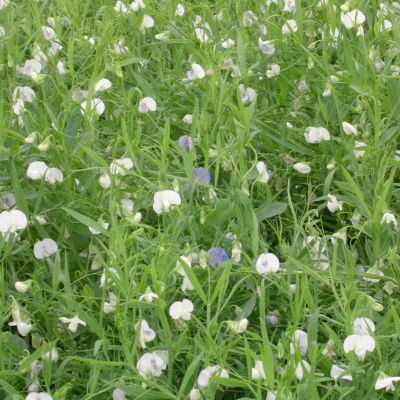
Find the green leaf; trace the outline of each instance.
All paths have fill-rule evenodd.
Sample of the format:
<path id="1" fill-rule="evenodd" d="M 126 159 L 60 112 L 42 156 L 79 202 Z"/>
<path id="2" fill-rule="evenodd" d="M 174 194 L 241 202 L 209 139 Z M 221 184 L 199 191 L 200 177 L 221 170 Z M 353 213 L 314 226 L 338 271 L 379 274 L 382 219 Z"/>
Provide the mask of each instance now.
<path id="1" fill-rule="evenodd" d="M 66 144 L 69 148 L 73 148 L 77 133 L 82 120 L 82 115 L 81 110 L 77 107 L 76 107 L 71 114 L 71 116 L 64 130 L 64 139 Z"/>
<path id="2" fill-rule="evenodd" d="M 266 327 L 265 310 L 266 310 L 265 297 L 265 282 L 264 278 L 261 282 L 261 292 L 259 305 L 260 317 L 259 316 L 262 337 L 263 345 L 261 352 L 262 359 L 264 366 L 265 371 L 268 384 L 271 388 L 274 388 L 274 368 L 273 352 L 271 344 L 268 335 Z"/>
<path id="3" fill-rule="evenodd" d="M 191 363 L 187 369 L 180 385 L 178 396 L 177 396 L 179 399 L 184 397 L 184 395 L 187 395 L 187 388 L 190 382 L 194 376 L 196 370 L 198 366 L 202 360 L 204 354 L 200 353 Z"/>
<path id="4" fill-rule="evenodd" d="M 197 293 L 204 303 L 207 305 L 207 298 L 199 281 L 193 270 L 184 262 L 180 259 L 180 264 L 184 270 L 187 276 L 191 283 L 194 287 Z"/>
<path id="5" fill-rule="evenodd" d="M 208 214 L 205 221 L 205 225 L 209 227 L 215 226 L 220 227 L 228 220 L 231 219 L 234 214 L 235 206 L 234 202 L 229 199 L 223 199 L 218 201 L 215 210 L 214 210 Z"/>
<path id="6" fill-rule="evenodd" d="M 26 197 L 24 193 L 20 184 L 17 171 L 15 165 L 14 160 L 12 160 L 11 165 L 11 172 L 12 184 L 14 189 L 14 193 L 18 209 L 25 213 L 27 215 L 29 214 L 28 203 L 27 205 Z"/>
<path id="7" fill-rule="evenodd" d="M 345 168 L 342 168 L 342 172 L 347 181 L 350 186 L 352 192 L 356 197 L 358 200 L 365 213 L 368 217 L 371 217 L 371 213 L 365 200 L 363 194 L 361 190 L 355 181 L 349 173 Z"/>
<path id="8" fill-rule="evenodd" d="M 285 212 L 288 206 L 288 204 L 283 202 L 269 202 L 271 203 L 266 203 L 262 205 L 262 206 L 255 210 L 255 212 L 258 222 L 260 222 L 268 218 L 271 218 L 281 214 Z"/>
<path id="9" fill-rule="evenodd" d="M 136 81 L 138 86 L 141 88 L 144 93 L 145 96 L 150 96 L 154 98 L 156 98 L 157 97 L 155 92 L 152 86 L 151 85 L 143 76 L 136 72 L 132 71 L 132 73 Z"/>
<path id="10" fill-rule="evenodd" d="M 110 233 L 105 229 L 103 228 L 101 224 L 96 221 L 95 221 L 89 217 L 85 216 L 82 214 L 76 211 L 66 207 L 62 207 L 63 210 L 79 222 L 86 226 L 96 230 L 108 237 L 110 237 Z"/>
<path id="11" fill-rule="evenodd" d="M 13 396 L 12 398 L 16 400 L 23 400 L 23 397 L 19 395 L 18 391 L 12 386 L 7 382 L 4 380 L 0 379 L 0 385 L 3 390 L 11 396 Z M 0 393 L 1 395 L 1 391 Z"/>

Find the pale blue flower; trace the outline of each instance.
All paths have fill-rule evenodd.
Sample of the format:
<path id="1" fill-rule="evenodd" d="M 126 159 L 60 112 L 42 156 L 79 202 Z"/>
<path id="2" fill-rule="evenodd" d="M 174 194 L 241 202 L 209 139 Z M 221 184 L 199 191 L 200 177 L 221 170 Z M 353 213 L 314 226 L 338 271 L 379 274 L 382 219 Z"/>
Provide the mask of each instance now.
<path id="1" fill-rule="evenodd" d="M 219 247 L 212 247 L 208 252 L 208 256 L 210 265 L 214 267 L 219 265 L 227 261 L 229 261 L 229 257 L 225 250 L 223 248 Z"/>

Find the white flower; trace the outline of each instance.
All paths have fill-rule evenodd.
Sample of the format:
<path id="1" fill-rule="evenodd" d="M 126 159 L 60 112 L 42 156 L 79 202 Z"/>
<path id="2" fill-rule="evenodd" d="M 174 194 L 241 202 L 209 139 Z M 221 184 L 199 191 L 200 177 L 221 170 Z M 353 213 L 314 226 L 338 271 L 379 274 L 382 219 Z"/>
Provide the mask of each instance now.
<path id="1" fill-rule="evenodd" d="M 106 282 L 106 275 L 108 275 L 107 283 L 109 283 L 113 284 L 113 278 L 116 279 L 119 279 L 119 275 L 116 269 L 111 267 L 109 268 L 103 272 L 100 278 L 100 286 L 101 288 L 105 286 Z M 111 277 L 110 277 L 112 273 L 113 277 L 112 279 Z"/>
<path id="2" fill-rule="evenodd" d="M 353 322 L 353 333 L 357 335 L 370 335 L 370 332 L 374 332 L 375 330 L 375 326 L 373 322 L 373 321 L 368 318 L 364 317 L 358 317 L 360 318 L 356 318 Z"/>
<path id="3" fill-rule="evenodd" d="M 101 231 L 91 226 L 88 226 L 89 231 L 94 235 L 98 235 L 102 233 Z M 105 230 L 107 230 L 109 226 L 109 223 L 102 221 L 98 221 L 98 222 L 102 227 Z"/>
<path id="4" fill-rule="evenodd" d="M 185 320 L 187 321 L 191 319 L 191 314 L 194 308 L 193 304 L 190 300 L 184 299 L 185 300 L 173 302 L 169 309 L 169 315 L 175 320 Z"/>
<path id="5" fill-rule="evenodd" d="M 143 30 L 148 29 L 154 27 L 154 19 L 150 16 L 145 14 L 143 17 L 142 23 L 141 26 L 141 31 L 145 31 Z"/>
<path id="6" fill-rule="evenodd" d="M 122 389 L 118 388 L 117 388 L 113 391 L 112 396 L 112 400 L 126 400 L 125 393 Z"/>
<path id="7" fill-rule="evenodd" d="M 196 63 L 193 63 L 191 66 L 191 70 L 187 71 L 187 78 L 190 80 L 202 79 L 204 78 L 206 74 L 202 66 Z"/>
<path id="8" fill-rule="evenodd" d="M 31 323 L 30 319 L 27 315 L 20 311 L 19 305 L 14 301 L 13 300 L 12 309 L 12 313 L 13 321 L 8 324 L 10 326 L 16 326 L 19 334 L 24 337 L 28 335 L 31 330 L 32 330 L 33 326 Z"/>
<path id="9" fill-rule="evenodd" d="M 348 135 L 352 135 L 356 136 L 358 133 L 357 128 L 351 124 L 345 121 L 342 122 L 342 127 L 345 134 Z"/>
<path id="10" fill-rule="evenodd" d="M 229 329 L 231 329 L 233 333 L 240 334 L 246 331 L 246 330 L 248 326 L 249 322 L 247 318 L 244 318 L 238 321 L 227 321 L 227 326 L 228 324 Z"/>
<path id="11" fill-rule="evenodd" d="M 243 25 L 246 27 L 253 25 L 256 21 L 257 23 L 257 18 L 255 14 L 251 11 L 249 10 L 244 12 L 242 20 L 243 21 Z"/>
<path id="12" fill-rule="evenodd" d="M 193 22 L 193 26 L 199 26 L 199 25 L 202 21 L 202 17 L 200 15 L 196 15 L 194 20 Z"/>
<path id="13" fill-rule="evenodd" d="M 331 89 L 331 85 L 328 81 L 325 86 L 325 88 L 322 94 L 323 97 L 327 97 L 331 96 L 332 92 Z"/>
<path id="14" fill-rule="evenodd" d="M 298 380 L 302 380 L 304 377 L 304 372 L 308 373 L 311 371 L 311 367 L 309 363 L 307 361 L 303 360 L 297 364 L 295 371 L 295 375 Z"/>
<path id="15" fill-rule="evenodd" d="M 146 348 L 146 343 L 151 341 L 155 339 L 156 335 L 155 331 L 149 327 L 147 321 L 143 319 L 138 324 L 137 323 L 135 327 L 139 332 L 139 341 L 142 348 Z"/>
<path id="16" fill-rule="evenodd" d="M 105 78 L 102 78 L 96 83 L 95 88 L 95 92 L 105 91 L 106 90 L 112 87 L 112 85 L 111 81 Z"/>
<path id="17" fill-rule="evenodd" d="M 5 9 L 8 5 L 9 4 L 9 0 L 0 0 L 0 10 L 1 10 Z"/>
<path id="18" fill-rule="evenodd" d="M 359 10 L 356 9 L 345 13 L 342 13 L 341 18 L 341 20 L 342 24 L 347 28 L 345 29 L 350 29 L 354 27 L 357 27 L 365 22 L 365 15 Z"/>
<path id="19" fill-rule="evenodd" d="M 189 400 L 201 400 L 202 398 L 202 396 L 200 390 L 196 388 L 194 388 L 190 391 L 189 396 Z"/>
<path id="20" fill-rule="evenodd" d="M 273 392 L 269 390 L 267 392 L 266 400 L 276 400 L 276 396 L 275 392 Z"/>
<path id="21" fill-rule="evenodd" d="M 94 46 L 96 42 L 94 38 L 92 37 L 87 36 L 89 35 L 84 35 L 84 39 L 91 45 Z"/>
<path id="22" fill-rule="evenodd" d="M 184 277 L 186 276 L 186 274 L 182 264 L 184 264 L 188 267 L 191 268 L 191 261 L 188 257 L 184 256 L 180 256 L 176 263 L 176 265 L 175 269 L 178 274 Z"/>
<path id="23" fill-rule="evenodd" d="M 349 352 L 353 351 L 359 360 L 362 361 L 365 359 L 367 352 L 373 352 L 375 348 L 375 339 L 368 335 L 360 335 L 355 334 L 348 336 L 345 340 L 343 345 L 345 353 L 349 353 Z"/>
<path id="24" fill-rule="evenodd" d="M 328 130 L 322 127 L 307 127 L 305 132 L 304 135 L 306 142 L 309 143 L 313 144 L 318 143 L 324 140 L 329 142 L 330 138 L 330 134 Z"/>
<path id="25" fill-rule="evenodd" d="M 274 42 L 270 40 L 263 41 L 260 37 L 258 40 L 258 45 L 261 50 L 264 54 L 271 55 L 272 55 L 275 53 L 275 49 Z"/>
<path id="26" fill-rule="evenodd" d="M 133 200 L 126 198 L 124 198 L 120 200 L 121 212 L 117 212 L 120 214 L 122 213 L 122 215 L 127 216 L 132 215 L 133 213 L 134 204 Z"/>
<path id="27" fill-rule="evenodd" d="M 211 365 L 200 371 L 197 381 L 197 384 L 200 390 L 205 389 L 208 385 L 211 378 L 215 376 L 223 378 L 228 378 L 229 376 L 228 372 L 224 369 L 217 365 Z"/>
<path id="28" fill-rule="evenodd" d="M 147 379 L 153 377 L 157 377 L 161 376 L 162 372 L 167 368 L 168 356 L 168 351 L 161 351 L 157 350 L 159 351 L 154 351 L 150 353 L 145 353 L 138 361 L 136 367 L 140 376 Z"/>
<path id="29" fill-rule="evenodd" d="M 151 97 L 144 97 L 139 101 L 138 110 L 141 113 L 153 112 L 156 111 L 157 107 L 156 101 Z"/>
<path id="30" fill-rule="evenodd" d="M 13 105 L 13 110 L 14 114 L 18 116 L 22 114 L 25 110 L 25 106 L 23 101 L 22 99 L 18 99 Z"/>
<path id="31" fill-rule="evenodd" d="M 269 64 L 267 68 L 266 75 L 268 79 L 270 79 L 276 77 L 280 75 L 280 70 L 281 72 L 280 66 L 277 64 Z"/>
<path id="32" fill-rule="evenodd" d="M 187 114 L 183 117 L 182 121 L 187 124 L 190 125 L 191 125 L 193 121 L 193 116 L 191 114 Z"/>
<path id="33" fill-rule="evenodd" d="M 260 161 L 256 163 L 256 168 L 259 174 L 258 180 L 264 183 L 267 183 L 269 180 L 272 174 L 271 171 L 268 170 L 265 163 L 262 161 Z"/>
<path id="34" fill-rule="evenodd" d="M 221 43 L 221 47 L 225 49 L 228 49 L 234 46 L 235 45 L 235 41 L 233 39 L 229 38 L 226 40 L 225 40 Z"/>
<path id="35" fill-rule="evenodd" d="M 60 317 L 59 318 L 60 321 L 66 324 L 68 324 L 68 328 L 71 332 L 76 333 L 79 325 L 86 326 L 86 322 L 82 320 L 81 320 L 77 315 L 72 318 Z"/>
<path id="36" fill-rule="evenodd" d="M 109 302 L 107 302 L 105 301 L 103 305 L 103 312 L 107 314 L 110 313 L 114 312 L 118 303 L 116 295 L 112 292 L 110 292 L 109 295 Z"/>
<path id="37" fill-rule="evenodd" d="M 126 46 L 124 46 L 124 41 L 121 39 L 120 39 L 114 43 L 114 51 L 118 54 L 122 55 L 126 55 L 128 52 L 129 48 Z"/>
<path id="38" fill-rule="evenodd" d="M 241 261 L 241 254 L 242 248 L 241 243 L 237 242 L 233 244 L 231 256 L 232 260 L 238 263 Z"/>
<path id="39" fill-rule="evenodd" d="M 395 390 L 395 388 L 393 384 L 395 382 L 400 381 L 400 377 L 394 377 L 386 376 L 385 374 L 381 373 L 378 378 L 375 384 L 374 389 L 377 390 L 385 389 L 386 392 Z"/>
<path id="40" fill-rule="evenodd" d="M 153 209 L 158 215 L 162 214 L 164 212 L 169 212 L 173 206 L 179 206 L 181 203 L 181 198 L 178 192 L 171 190 L 162 190 L 164 191 L 159 191 L 154 194 Z"/>
<path id="41" fill-rule="evenodd" d="M 156 293 L 152 292 L 150 288 L 148 287 L 145 292 L 144 294 L 139 297 L 139 301 L 142 301 L 147 303 L 151 303 L 159 297 Z"/>
<path id="42" fill-rule="evenodd" d="M 331 213 L 333 213 L 339 210 L 341 211 L 343 207 L 343 202 L 337 200 L 336 196 L 329 194 L 327 196 L 328 198 L 327 207 Z"/>
<path id="43" fill-rule="evenodd" d="M 295 0 L 285 0 L 285 5 L 283 11 L 292 12 L 290 13 L 295 13 L 296 11 L 296 5 Z"/>
<path id="44" fill-rule="evenodd" d="M 43 360 L 50 361 L 56 363 L 58 362 L 59 358 L 59 356 L 57 348 L 53 347 L 50 351 L 46 353 L 42 356 Z"/>
<path id="45" fill-rule="evenodd" d="M 139 10 L 139 9 L 143 9 L 145 8 L 145 4 L 144 4 L 143 0 L 134 0 L 131 4 L 130 6 L 131 10 L 135 11 L 135 12 Z"/>
<path id="46" fill-rule="evenodd" d="M 206 31 L 204 29 L 200 28 L 195 28 L 195 30 L 194 31 L 196 36 L 200 43 L 201 42 L 206 42 L 210 39 L 209 38 Z"/>
<path id="47" fill-rule="evenodd" d="M 241 100 L 244 104 L 245 103 L 251 102 L 255 100 L 257 95 L 255 90 L 254 89 L 250 87 L 247 88 L 242 84 L 239 85 L 239 89 Z"/>
<path id="48" fill-rule="evenodd" d="M 279 317 L 277 315 L 270 313 L 272 314 L 270 314 L 266 316 L 266 320 L 269 325 L 274 327 L 278 325 L 279 321 Z M 294 348 L 293 347 L 293 351 L 292 354 L 294 352 Z M 291 351 L 292 349 L 293 345 L 292 347 L 291 345 Z"/>
<path id="49" fill-rule="evenodd" d="M 295 345 L 299 348 L 300 352 L 304 355 L 307 353 L 308 347 L 308 336 L 306 332 L 302 330 L 297 329 L 294 334 L 294 341 Z"/>
<path id="50" fill-rule="evenodd" d="M 25 400 L 53 400 L 53 399 L 50 394 L 49 394 L 46 392 L 32 392 L 28 394 Z"/>
<path id="51" fill-rule="evenodd" d="M 295 163 L 293 166 L 294 169 L 300 173 L 305 174 L 307 174 L 311 172 L 311 167 L 307 164 L 300 162 L 299 163 Z"/>
<path id="52" fill-rule="evenodd" d="M 178 4 L 175 11 L 175 16 L 179 16 L 180 17 L 184 16 L 185 12 L 185 9 L 183 5 L 182 4 Z"/>
<path id="53" fill-rule="evenodd" d="M 32 161 L 28 167 L 27 172 L 27 177 L 33 180 L 38 180 L 42 179 L 45 175 L 48 168 L 47 164 L 41 161 Z"/>
<path id="54" fill-rule="evenodd" d="M 252 368 L 252 379 L 255 380 L 266 379 L 266 376 L 264 368 L 263 363 L 261 360 L 257 360 L 256 362 L 255 360 L 255 366 L 256 367 Z"/>
<path id="55" fill-rule="evenodd" d="M 42 65 L 38 60 L 34 59 L 29 59 L 31 60 L 26 60 L 24 66 L 22 70 L 22 73 L 27 76 L 34 80 L 37 80 L 40 73 L 42 69 Z"/>
<path id="56" fill-rule="evenodd" d="M 51 55 L 55 56 L 62 48 L 62 46 L 56 41 L 51 41 L 51 45 L 48 50 Z"/>
<path id="57" fill-rule="evenodd" d="M 26 293 L 30 288 L 32 284 L 32 280 L 28 280 L 21 282 L 22 281 L 17 281 L 15 284 L 15 289 L 20 293 Z"/>
<path id="58" fill-rule="evenodd" d="M 124 176 L 129 175 L 127 171 L 133 168 L 133 160 L 127 157 L 123 158 L 114 160 L 110 165 L 110 173 L 113 175 L 119 175 Z"/>
<path id="59" fill-rule="evenodd" d="M 138 212 L 137 212 L 133 215 L 132 222 L 134 224 L 139 224 L 141 222 L 142 218 L 142 213 Z"/>
<path id="60" fill-rule="evenodd" d="M 33 251 L 35 258 L 40 259 L 44 259 L 49 257 L 54 254 L 58 251 L 58 247 L 57 243 L 53 240 L 49 238 L 46 238 L 41 241 L 38 241 L 35 243 Z"/>
<path id="61" fill-rule="evenodd" d="M 90 101 L 89 106 L 88 105 L 87 101 L 83 101 L 81 104 L 81 111 L 82 115 L 86 110 L 87 106 L 89 112 L 93 112 L 93 111 L 99 116 L 103 114 L 105 110 L 105 106 L 104 102 L 100 99 L 99 98 L 95 98 Z"/>
<path id="62" fill-rule="evenodd" d="M 53 185 L 57 183 L 61 183 L 63 180 L 63 174 L 61 170 L 57 168 L 51 167 L 53 168 L 48 168 L 45 174 L 45 180 L 49 183 Z"/>
<path id="63" fill-rule="evenodd" d="M 343 374 L 347 371 L 335 364 L 333 364 L 330 371 L 330 376 L 335 379 L 335 381 L 339 378 L 344 380 L 351 381 L 352 381 L 352 376 L 348 374 L 349 375 L 345 375 Z"/>
<path id="64" fill-rule="evenodd" d="M 66 69 L 65 62 L 60 60 L 59 60 L 57 64 L 57 72 L 61 75 L 67 74 L 65 73 L 67 72 Z"/>
<path id="65" fill-rule="evenodd" d="M 383 31 L 391 31 L 392 27 L 392 22 L 390 20 L 386 19 L 385 18 L 380 28 L 381 33 Z"/>
<path id="66" fill-rule="evenodd" d="M 110 188 L 111 184 L 111 179 L 110 175 L 106 174 L 104 174 L 99 177 L 99 182 L 100 186 L 104 189 L 106 189 Z"/>
<path id="67" fill-rule="evenodd" d="M 13 103 L 14 102 L 18 101 L 16 100 L 19 99 L 23 101 L 21 102 L 33 102 L 36 95 L 34 91 L 34 90 L 27 86 L 17 86 L 14 90 L 12 96 Z"/>
<path id="68" fill-rule="evenodd" d="M 48 26 L 42 26 L 41 29 L 44 37 L 47 41 L 51 41 L 57 39 L 57 36 L 53 28 L 52 28 Z"/>
<path id="69" fill-rule="evenodd" d="M 353 152 L 354 155 L 357 159 L 364 156 L 365 152 L 366 143 L 359 141 L 355 141 L 355 146 Z"/>
<path id="70" fill-rule="evenodd" d="M 114 8 L 117 12 L 122 13 L 122 14 L 127 13 L 128 9 L 126 5 L 120 0 L 118 0 L 115 5 Z"/>
<path id="71" fill-rule="evenodd" d="M 13 210 L 9 211 L 4 211 L 0 213 L 0 232 L 4 235 L 9 233 L 13 233 L 19 230 L 25 229 L 27 225 L 27 218 L 25 214 L 21 211 L 17 210 Z"/>
<path id="72" fill-rule="evenodd" d="M 282 33 L 283 35 L 287 35 L 293 32 L 297 32 L 298 29 L 296 21 L 292 19 L 288 20 L 287 21 L 282 27 Z"/>
<path id="73" fill-rule="evenodd" d="M 190 291 L 195 289 L 189 278 L 186 276 L 184 276 L 182 284 L 181 289 L 183 292 Z"/>
<path id="74" fill-rule="evenodd" d="M 397 221 L 395 217 L 392 213 L 386 212 L 382 217 L 381 221 L 381 225 L 386 224 L 393 224 L 396 228 L 397 226 Z"/>
<path id="75" fill-rule="evenodd" d="M 271 253 L 262 253 L 258 258 L 256 262 L 256 269 L 259 274 L 266 274 L 275 273 L 279 270 L 280 266 L 280 264 L 279 260 L 275 254 Z"/>

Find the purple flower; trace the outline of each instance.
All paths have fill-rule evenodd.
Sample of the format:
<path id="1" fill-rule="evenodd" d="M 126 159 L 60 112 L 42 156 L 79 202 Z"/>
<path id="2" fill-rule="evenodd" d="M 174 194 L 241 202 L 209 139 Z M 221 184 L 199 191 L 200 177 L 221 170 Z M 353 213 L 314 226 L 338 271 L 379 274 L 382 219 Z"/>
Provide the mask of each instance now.
<path id="1" fill-rule="evenodd" d="M 184 136 L 180 136 L 177 143 L 178 143 L 178 146 L 183 150 L 187 150 L 185 151 L 190 152 L 193 146 L 193 141 L 191 137 L 186 135 L 182 135 Z"/>
<path id="2" fill-rule="evenodd" d="M 209 172 L 206 168 L 202 167 L 198 167 L 200 168 L 194 168 L 194 170 L 193 172 L 195 181 L 207 184 L 210 184 L 211 180 L 211 177 Z"/>
<path id="3" fill-rule="evenodd" d="M 225 250 L 223 248 L 219 247 L 212 247 L 208 252 L 208 256 L 210 265 L 214 267 L 219 265 L 227 261 L 229 261 L 229 257 Z"/>

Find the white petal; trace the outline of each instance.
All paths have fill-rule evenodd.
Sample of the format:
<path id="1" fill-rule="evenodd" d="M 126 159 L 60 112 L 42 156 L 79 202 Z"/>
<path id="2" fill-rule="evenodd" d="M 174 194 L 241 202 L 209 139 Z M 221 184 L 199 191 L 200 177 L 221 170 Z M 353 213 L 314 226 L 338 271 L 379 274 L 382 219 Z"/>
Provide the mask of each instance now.
<path id="1" fill-rule="evenodd" d="M 359 336 L 357 335 L 349 335 L 345 340 L 343 344 L 343 346 L 345 353 L 349 353 L 349 352 L 354 350 L 357 342 L 359 340 Z"/>

